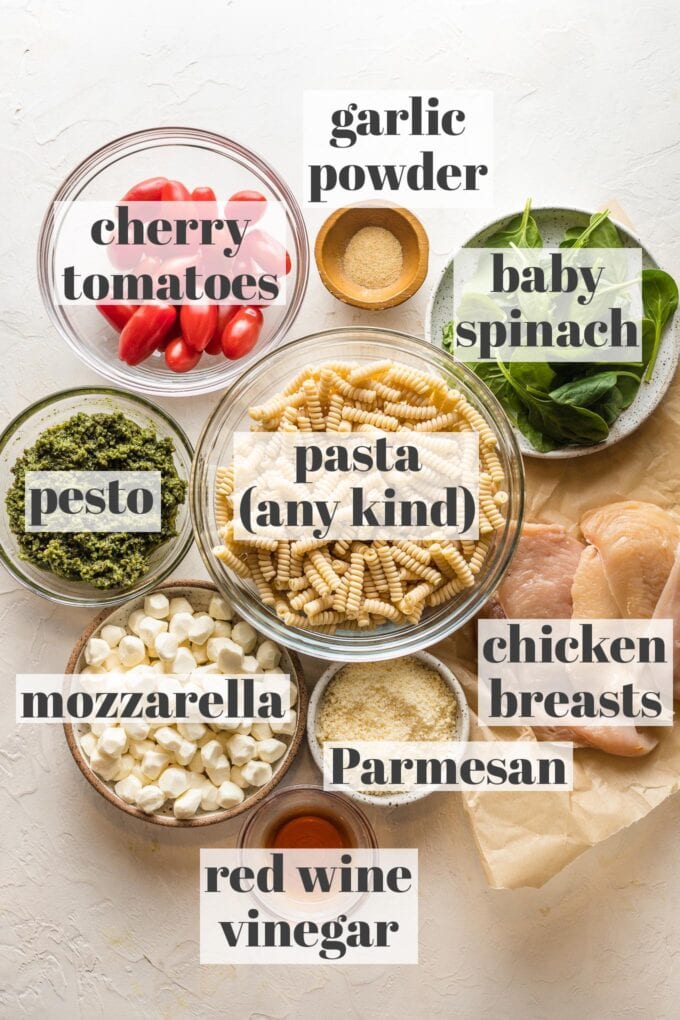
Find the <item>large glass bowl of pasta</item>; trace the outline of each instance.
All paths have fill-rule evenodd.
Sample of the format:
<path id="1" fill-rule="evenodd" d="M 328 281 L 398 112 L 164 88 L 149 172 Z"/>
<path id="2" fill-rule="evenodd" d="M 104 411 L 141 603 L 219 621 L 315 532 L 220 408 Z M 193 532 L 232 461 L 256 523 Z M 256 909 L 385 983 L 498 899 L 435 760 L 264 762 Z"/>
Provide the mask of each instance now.
<path id="1" fill-rule="evenodd" d="M 524 499 L 522 460 L 511 425 L 492 393 L 473 373 L 430 344 L 397 331 L 358 326 L 320 332 L 288 343 L 251 366 L 226 393 L 206 424 L 197 445 L 191 480 L 191 506 L 197 541 L 208 572 L 242 617 L 270 638 L 302 653 L 333 661 L 390 659 L 436 643 L 472 619 L 499 583 L 512 558 L 521 527 Z M 419 538 L 326 541 L 238 541 L 234 531 L 233 464 L 235 435 L 247 432 L 323 432 L 342 434 L 374 431 L 477 432 L 479 439 L 479 536 L 458 541 L 435 541 Z"/>

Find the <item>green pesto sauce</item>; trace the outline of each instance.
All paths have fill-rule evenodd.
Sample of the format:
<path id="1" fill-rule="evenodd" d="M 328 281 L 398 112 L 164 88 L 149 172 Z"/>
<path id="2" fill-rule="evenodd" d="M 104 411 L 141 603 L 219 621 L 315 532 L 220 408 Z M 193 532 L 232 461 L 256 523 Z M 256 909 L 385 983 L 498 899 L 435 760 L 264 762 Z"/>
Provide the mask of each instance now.
<path id="1" fill-rule="evenodd" d="M 140 427 L 120 412 L 92 414 L 79 413 L 64 422 L 46 429 L 32 446 L 26 449 L 13 466 L 14 480 L 6 495 L 6 506 L 11 530 L 19 538 L 20 558 L 71 581 L 81 581 L 102 589 L 130 586 L 149 571 L 149 558 L 155 549 L 175 535 L 178 509 L 186 496 L 186 482 L 179 478 L 173 461 L 174 445 L 171 438 L 159 438 L 152 429 Z M 132 470 L 161 472 L 161 531 L 152 533 L 25 533 L 25 472 L 30 471 L 69 470 Z"/>

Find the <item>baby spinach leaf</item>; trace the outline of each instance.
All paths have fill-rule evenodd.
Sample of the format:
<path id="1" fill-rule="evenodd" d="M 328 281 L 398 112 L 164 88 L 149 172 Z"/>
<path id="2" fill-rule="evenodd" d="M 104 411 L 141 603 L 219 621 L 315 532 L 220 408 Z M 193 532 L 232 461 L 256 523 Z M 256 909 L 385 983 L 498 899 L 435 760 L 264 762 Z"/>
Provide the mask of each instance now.
<path id="1" fill-rule="evenodd" d="M 484 247 L 491 248 L 504 248 L 513 245 L 519 248 L 540 248 L 543 244 L 539 229 L 530 212 L 531 206 L 531 199 L 527 199 L 523 212 L 509 221 L 507 225 L 494 233 L 484 242 Z"/>
<path id="2" fill-rule="evenodd" d="M 644 376 L 645 381 L 649 382 L 657 359 L 662 335 L 665 328 L 678 306 L 678 287 L 672 277 L 661 269 L 643 269 L 642 274 L 642 297 L 644 317 L 652 324 L 646 326 L 648 344 L 651 335 L 651 349 L 645 357 L 647 367 Z M 645 325 L 643 321 L 643 349 L 645 337 Z"/>
<path id="3" fill-rule="evenodd" d="M 623 246 L 618 230 L 609 219 L 609 209 L 602 212 L 591 215 L 588 225 L 584 227 L 571 227 L 566 231 L 564 240 L 560 244 L 560 248 L 617 248 Z"/>
<path id="4" fill-rule="evenodd" d="M 617 384 L 617 377 L 615 372 L 603 372 L 568 382 L 550 392 L 551 399 L 559 404 L 565 404 L 583 407 L 591 407 L 608 394 Z"/>

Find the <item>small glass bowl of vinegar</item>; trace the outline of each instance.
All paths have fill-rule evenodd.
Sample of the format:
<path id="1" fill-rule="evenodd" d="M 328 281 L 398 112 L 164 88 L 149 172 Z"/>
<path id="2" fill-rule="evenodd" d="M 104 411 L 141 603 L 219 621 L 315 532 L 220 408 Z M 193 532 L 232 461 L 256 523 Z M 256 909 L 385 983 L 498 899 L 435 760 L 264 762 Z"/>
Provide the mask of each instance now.
<path id="1" fill-rule="evenodd" d="M 238 847 L 242 849 L 292 849 L 296 850 L 317 849 L 377 849 L 377 840 L 370 822 L 354 802 L 342 795 L 310 785 L 283 787 L 261 803 L 246 821 L 239 835 Z"/>

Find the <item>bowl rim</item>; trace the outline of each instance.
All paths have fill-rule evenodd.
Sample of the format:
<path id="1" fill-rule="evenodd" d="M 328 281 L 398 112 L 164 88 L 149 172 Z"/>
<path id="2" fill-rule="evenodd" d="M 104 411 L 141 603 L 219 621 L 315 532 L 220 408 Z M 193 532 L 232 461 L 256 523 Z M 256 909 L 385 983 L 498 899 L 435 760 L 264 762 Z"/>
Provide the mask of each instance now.
<path id="1" fill-rule="evenodd" d="M 427 275 L 429 258 L 429 239 L 421 221 L 407 208 L 400 206 L 368 204 L 357 203 L 334 210 L 324 221 L 317 234 L 314 247 L 315 260 L 321 281 L 329 292 L 340 301 L 357 308 L 373 311 L 384 310 L 399 305 L 414 296 L 423 284 Z M 331 231 L 348 215 L 357 210 L 368 212 L 372 209 L 388 212 L 406 222 L 415 235 L 418 259 L 415 271 L 406 283 L 398 289 L 380 288 L 381 296 L 372 300 L 355 296 L 335 284 L 326 271 L 325 246 Z"/>
<path id="2" fill-rule="evenodd" d="M 55 604 L 77 608 L 108 608 L 112 610 L 127 600 L 145 594 L 166 580 L 168 576 L 184 559 L 194 541 L 193 526 L 190 509 L 190 485 L 191 471 L 188 472 L 186 502 L 190 526 L 184 539 L 179 543 L 180 534 L 167 541 L 168 549 L 177 541 L 177 550 L 174 556 L 168 557 L 168 564 L 162 568 L 155 581 L 140 583 L 140 587 L 114 595 L 104 596 L 104 588 L 101 595 L 90 597 L 67 596 L 50 591 L 25 576 L 5 547 L 0 541 L 0 561 L 14 579 L 30 592 Z M 194 458 L 194 448 L 184 429 L 169 412 L 150 401 L 144 395 L 125 390 L 104 386 L 84 386 L 59 390 L 36 401 L 26 407 L 10 421 L 0 434 L 0 456 L 8 443 L 35 414 L 66 399 L 77 397 L 100 396 L 116 399 L 123 398 L 139 405 L 154 416 L 161 418 L 168 425 L 171 432 L 181 443 L 192 467 Z"/>
<path id="3" fill-rule="evenodd" d="M 55 227 L 55 203 L 68 200 L 85 174 L 95 169 L 106 156 L 115 154 L 136 143 L 160 141 L 181 135 L 188 139 L 188 144 L 200 147 L 200 142 L 208 142 L 226 149 L 253 163 L 272 189 L 281 193 L 291 222 L 298 250 L 293 299 L 285 307 L 285 313 L 267 343 L 267 352 L 276 349 L 290 332 L 303 304 L 309 281 L 310 249 L 306 224 L 299 204 L 291 188 L 266 159 L 250 148 L 222 134 L 206 129 L 175 125 L 139 129 L 119 136 L 101 145 L 82 159 L 67 175 L 50 198 L 39 229 L 36 250 L 36 272 L 41 299 L 51 324 L 80 361 L 101 377 L 117 385 L 134 386 L 140 393 L 171 398 L 182 398 L 212 393 L 229 386 L 235 377 L 199 381 L 195 376 L 193 386 L 190 381 L 192 373 L 172 378 L 167 386 L 140 379 L 128 379 L 124 368 L 119 368 L 117 361 L 99 363 L 85 356 L 81 343 L 63 323 L 52 293 L 50 258 Z M 235 363 L 225 359 L 225 368 L 233 372 Z M 123 383 L 118 373 L 126 379 Z"/>
<path id="4" fill-rule="evenodd" d="M 656 411 L 672 381 L 675 372 L 671 372 L 665 385 L 658 393 L 657 399 L 646 415 L 624 433 L 612 440 L 608 437 L 604 442 L 588 446 L 567 446 L 545 453 L 533 449 L 515 427 L 510 425 L 521 443 L 520 450 L 522 455 L 538 460 L 553 461 L 573 459 L 604 451 L 630 436 Z M 430 290 L 424 316 L 423 330 L 426 341 L 441 350 L 441 341 L 433 336 L 432 327 L 434 303 L 445 275 L 451 267 L 455 256 L 472 240 L 491 228 L 506 222 L 521 213 L 521 209 L 497 217 L 472 233 L 460 244 L 449 250 L 441 267 L 438 271 Z M 655 256 L 643 243 L 637 231 L 611 212 L 609 218 L 613 225 L 634 241 L 659 269 L 659 264 Z M 543 204 L 530 209 L 532 213 L 545 213 L 558 212 L 590 217 L 594 212 L 580 207 Z M 675 343 L 679 350 L 675 358 L 676 369 L 680 356 L 680 339 Z M 676 310 L 670 324 L 680 314 Z"/>
<path id="5" fill-rule="evenodd" d="M 458 708 L 458 731 L 454 740 L 466 744 L 470 736 L 470 711 L 468 701 L 461 683 L 448 665 L 428 651 L 421 650 L 414 652 L 407 652 L 403 658 L 413 657 L 436 671 L 452 692 Z M 323 775 L 323 753 L 316 731 L 316 719 L 320 703 L 327 688 L 339 671 L 349 664 L 340 662 L 331 664 L 324 672 L 316 683 L 309 698 L 306 733 L 308 746 L 315 763 Z M 382 795 L 373 795 L 349 789 L 327 791 L 338 793 L 364 804 L 383 808 L 400 806 L 422 800 L 438 790 L 425 787 L 411 791 Z"/>
<path id="6" fill-rule="evenodd" d="M 306 727 L 308 695 L 301 661 L 294 651 L 284 647 L 283 652 L 289 656 L 298 694 L 296 728 L 281 764 L 274 772 L 271 780 L 235 806 L 186 819 L 178 819 L 171 815 L 147 814 L 134 805 L 128 804 L 118 797 L 110 785 L 96 774 L 86 759 L 76 735 L 74 724 L 67 722 L 63 723 L 65 739 L 77 766 L 93 788 L 106 800 L 130 816 L 152 824 L 173 828 L 187 828 L 204 826 L 226 821 L 247 811 L 265 798 L 277 785 L 289 769 L 299 751 Z M 121 607 L 117 606 L 99 613 L 82 632 L 73 647 L 65 671 L 66 675 L 73 673 L 87 641 Z M 153 590 L 177 590 L 197 589 L 220 593 L 212 582 L 201 579 L 165 580 Z"/>
<path id="7" fill-rule="evenodd" d="M 270 633 L 270 638 L 284 646 L 326 661 L 380 661 L 412 653 L 415 646 L 399 647 L 392 652 L 394 634 L 383 634 L 381 642 L 374 641 L 374 647 L 367 649 L 348 641 L 342 650 L 333 641 L 333 636 L 310 631 L 299 631 L 281 624 L 281 632 Z M 218 562 L 208 547 L 202 523 L 203 510 L 200 504 L 203 490 L 197 491 L 206 441 L 234 388 L 243 384 L 267 359 L 263 357 L 251 365 L 223 395 L 206 420 L 197 440 L 190 478 L 190 508 L 199 551 L 207 572 L 223 595 L 233 601 L 236 596 L 224 592 L 222 575 L 218 568 Z M 494 412 L 506 426 L 510 449 L 508 455 L 517 473 L 517 483 L 514 498 L 516 502 L 516 516 L 506 523 L 514 529 L 502 558 L 495 568 L 498 575 L 494 589 L 499 583 L 513 556 L 520 536 L 525 510 L 525 478 L 524 465 L 515 434 L 505 412 L 495 396 L 482 380 L 461 363 L 455 362 L 455 370 L 476 396 L 475 389 L 479 389 Z M 391 340 L 396 337 L 425 352 L 431 352 L 434 345 L 405 332 L 385 327 L 356 324 L 318 331 L 289 341 L 277 349 L 273 357 L 284 357 L 298 345 L 330 338 L 344 340 L 361 333 L 363 339 L 381 338 Z M 450 623 L 451 613 L 442 617 L 435 632 L 421 634 L 415 650 L 424 649 L 447 637 L 474 617 L 483 603 L 468 606 L 455 623 Z M 239 595 L 237 601 L 239 613 L 258 631 L 266 626 L 248 602 Z M 451 355 L 435 348 L 436 355 L 453 363 Z M 329 640 L 321 640 L 312 646 L 314 636 Z M 351 360 L 351 350 L 346 357 Z M 493 593 L 490 588 L 487 598 Z"/>

